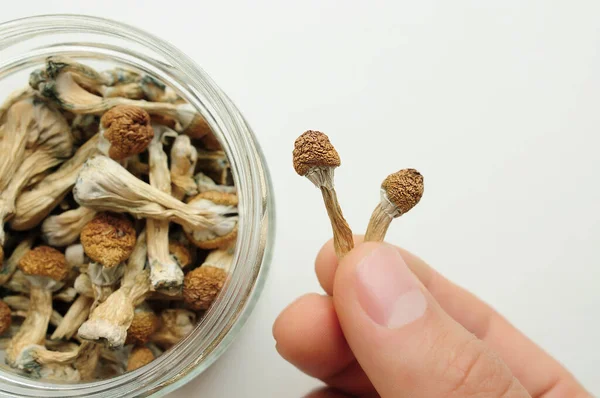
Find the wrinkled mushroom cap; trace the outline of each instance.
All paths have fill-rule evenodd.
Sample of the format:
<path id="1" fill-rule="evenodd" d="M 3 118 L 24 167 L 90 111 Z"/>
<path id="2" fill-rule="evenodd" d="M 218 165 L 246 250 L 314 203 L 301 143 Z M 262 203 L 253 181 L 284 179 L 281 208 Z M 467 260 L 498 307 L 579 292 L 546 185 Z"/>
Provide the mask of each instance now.
<path id="1" fill-rule="evenodd" d="M 236 240 L 238 231 L 237 222 L 236 224 L 229 233 L 209 239 L 200 240 L 195 238 L 193 230 L 184 229 L 184 232 L 189 241 L 197 247 L 201 249 L 209 250 L 226 247 Z M 193 203 L 202 200 L 208 200 L 216 205 L 233 206 L 238 206 L 238 198 L 236 194 L 214 191 L 207 191 L 197 195 L 188 201 L 188 204 L 193 205 Z"/>
<path id="2" fill-rule="evenodd" d="M 151 336 L 157 329 L 159 325 L 159 320 L 155 313 L 151 311 L 136 311 L 131 324 L 127 331 L 127 335 L 125 344 L 130 344 L 141 345 L 145 344 L 149 341 Z"/>
<path id="3" fill-rule="evenodd" d="M 101 119 L 101 125 L 104 129 L 103 136 L 110 144 L 107 155 L 116 160 L 121 160 L 144 151 L 152 140 L 154 136 L 154 132 L 152 128 L 150 115 L 144 110 L 135 106 L 125 105 L 118 105 L 106 112 Z"/>
<path id="4" fill-rule="evenodd" d="M 187 246 L 180 242 L 176 241 L 170 241 L 169 245 L 169 249 L 170 253 L 175 259 L 181 268 L 184 268 L 190 265 L 192 261 L 192 256 L 190 251 Z"/>
<path id="5" fill-rule="evenodd" d="M 415 206 L 420 200 L 424 191 L 424 180 L 422 175 L 415 169 L 404 169 L 388 176 L 382 183 L 381 188 L 385 191 L 388 198 L 400 211 L 403 214 L 407 212 Z"/>
<path id="6" fill-rule="evenodd" d="M 183 288 L 183 297 L 186 304 L 191 308 L 195 310 L 207 310 L 216 298 L 223 286 L 227 277 L 227 272 L 222 269 L 206 265 L 198 268 L 190 272 L 185 276 Z"/>
<path id="7" fill-rule="evenodd" d="M 11 310 L 10 308 L 4 301 L 0 300 L 0 335 L 1 335 L 6 332 L 9 328 L 11 324 L 12 319 L 11 318 Z"/>
<path id="8" fill-rule="evenodd" d="M 126 370 L 131 371 L 135 370 L 148 364 L 155 359 L 154 355 L 150 349 L 146 347 L 135 347 L 132 351 L 129 357 Z"/>
<path id="9" fill-rule="evenodd" d="M 316 167 L 338 167 L 341 163 L 338 153 L 330 142 L 328 137 L 323 132 L 308 130 L 296 139 L 293 152 L 293 162 L 294 168 L 298 174 L 302 176 L 306 175 L 311 168 Z"/>
<path id="10" fill-rule="evenodd" d="M 86 224 L 81 233 L 80 239 L 86 254 L 94 261 L 108 268 L 116 266 L 130 257 L 136 242 L 136 233 L 133 223 L 125 216 L 121 214 L 103 212 L 96 215 L 91 221 Z"/>
<path id="11" fill-rule="evenodd" d="M 57 281 L 62 281 L 69 275 L 69 267 L 66 261 L 64 254 L 54 248 L 47 246 L 39 246 L 34 249 L 26 253 L 20 260 L 18 264 L 19 269 L 25 274 L 31 276 L 41 276 L 50 278 Z"/>

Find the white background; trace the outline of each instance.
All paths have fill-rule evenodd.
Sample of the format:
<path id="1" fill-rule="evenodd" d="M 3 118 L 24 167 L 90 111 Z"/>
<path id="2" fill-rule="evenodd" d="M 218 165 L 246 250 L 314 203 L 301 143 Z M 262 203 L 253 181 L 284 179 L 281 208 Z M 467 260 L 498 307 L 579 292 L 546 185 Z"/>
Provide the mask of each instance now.
<path id="1" fill-rule="evenodd" d="M 389 172 L 413 166 L 425 175 L 426 191 L 420 206 L 393 224 L 387 238 L 417 253 L 445 275 L 479 295 L 561 361 L 595 394 L 600 394 L 600 210 L 600 138 L 600 4 L 597 0 L 561 1 L 355 1 L 247 1 L 42 1 L 11 1 L 3 5 L 0 20 L 56 12 L 84 13 L 118 19 L 154 33 L 182 49 L 209 73 L 240 108 L 258 135 L 271 169 L 276 196 L 279 229 L 271 274 L 258 306 L 232 348 L 206 373 L 169 397 L 300 397 L 319 384 L 296 370 L 277 355 L 271 335 L 272 322 L 285 305 L 304 293 L 320 290 L 313 270 L 314 255 L 331 233 L 320 196 L 309 182 L 295 175 L 290 162 L 294 138 L 306 129 L 319 129 L 329 134 L 343 161 L 335 177 L 342 207 L 355 232 L 362 232 L 378 199 L 378 185 Z"/>

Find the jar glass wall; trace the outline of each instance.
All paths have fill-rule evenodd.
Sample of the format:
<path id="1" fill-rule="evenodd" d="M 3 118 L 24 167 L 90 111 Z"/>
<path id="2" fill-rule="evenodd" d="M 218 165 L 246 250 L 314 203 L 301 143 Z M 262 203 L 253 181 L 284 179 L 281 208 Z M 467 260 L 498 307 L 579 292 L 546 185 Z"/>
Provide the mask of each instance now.
<path id="1" fill-rule="evenodd" d="M 197 65 L 181 52 L 161 39 L 132 27 L 108 20 L 84 16 L 55 15 L 20 19 L 0 25 L 0 93 L 5 96 L 26 84 L 30 72 L 43 64 L 49 55 L 66 55 L 96 66 L 119 66 L 131 68 L 150 74 L 171 87 L 202 114 L 219 140 L 228 157 L 239 198 L 239 218 L 237 246 L 229 278 L 217 299 L 191 334 L 148 365 L 135 371 L 103 381 L 73 384 L 48 383 L 18 375 L 6 365 L 0 366 L 0 396 L 21 397 L 34 397 L 42 395 L 50 397 L 90 397 L 163 395 L 188 381 L 208 367 L 226 348 L 239 330 L 251 311 L 262 289 L 268 268 L 274 236 L 274 212 L 272 188 L 266 164 L 254 134 L 236 107 L 208 76 Z"/>

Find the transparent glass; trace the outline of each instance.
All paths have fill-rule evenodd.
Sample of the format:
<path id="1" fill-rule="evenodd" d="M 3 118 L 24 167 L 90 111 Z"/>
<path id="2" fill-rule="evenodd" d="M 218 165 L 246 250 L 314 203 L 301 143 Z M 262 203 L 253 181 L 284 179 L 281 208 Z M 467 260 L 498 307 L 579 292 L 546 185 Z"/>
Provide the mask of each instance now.
<path id="1" fill-rule="evenodd" d="M 265 161 L 255 137 L 247 123 L 231 101 L 197 65 L 181 52 L 161 39 L 132 27 L 109 20 L 77 15 L 49 15 L 16 20 L 0 25 L 0 101 L 12 91 L 26 84 L 30 71 L 41 66 L 48 55 L 67 55 L 86 62 L 129 67 L 151 74 L 171 86 L 203 115 L 220 141 L 229 158 L 239 197 L 239 237 L 231 273 L 219 297 L 192 333 L 147 366 L 114 378 L 90 383 L 64 384 L 43 382 L 18 375 L 6 366 L 0 367 L 0 396 L 19 397 L 106 397 L 161 396 L 179 387 L 210 366 L 228 346 L 240 329 L 251 311 L 262 289 L 268 268 L 274 236 L 274 212 L 272 187 Z"/>

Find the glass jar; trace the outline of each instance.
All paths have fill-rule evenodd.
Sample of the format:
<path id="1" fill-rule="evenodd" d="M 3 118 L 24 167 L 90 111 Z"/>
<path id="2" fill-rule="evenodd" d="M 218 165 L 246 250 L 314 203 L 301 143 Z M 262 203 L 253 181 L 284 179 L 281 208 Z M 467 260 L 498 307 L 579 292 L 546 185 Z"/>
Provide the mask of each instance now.
<path id="1" fill-rule="evenodd" d="M 66 55 L 81 60 L 95 62 L 108 62 L 113 66 L 130 67 L 151 74 L 172 87 L 202 114 L 219 140 L 229 159 L 239 198 L 238 242 L 229 278 L 217 299 L 191 334 L 148 365 L 137 370 L 103 381 L 73 384 L 61 384 L 44 382 L 17 375 L 4 364 L 0 369 L 0 396 L 19 397 L 101 397 L 162 396 L 187 382 L 211 365 L 224 351 L 239 331 L 253 308 L 263 286 L 269 263 L 274 236 L 274 211 L 272 187 L 265 161 L 255 137 L 244 118 L 229 99 L 197 65 L 180 51 L 159 38 L 132 27 L 109 20 L 86 16 L 64 15 L 51 15 L 14 20 L 0 25 L 0 98 L 0 102 L 12 91 L 26 84 L 31 70 L 41 67 L 49 55 Z"/>

